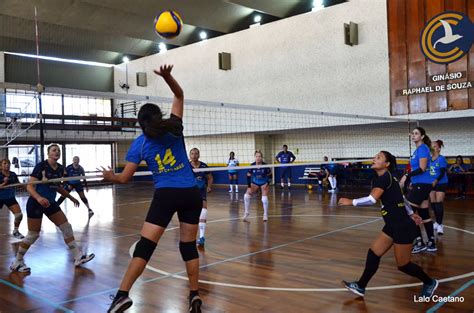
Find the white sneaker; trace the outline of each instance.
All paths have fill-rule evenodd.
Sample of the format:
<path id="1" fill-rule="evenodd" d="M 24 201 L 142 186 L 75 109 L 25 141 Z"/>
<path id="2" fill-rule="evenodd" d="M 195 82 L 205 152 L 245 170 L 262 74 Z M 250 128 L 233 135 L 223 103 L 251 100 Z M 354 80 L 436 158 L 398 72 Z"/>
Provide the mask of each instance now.
<path id="1" fill-rule="evenodd" d="M 437 232 L 439 225 L 437 222 L 434 222 L 433 225 L 433 229 L 435 233 Z"/>
<path id="2" fill-rule="evenodd" d="M 440 224 L 439 224 L 437 228 L 437 234 L 439 235 L 443 235 L 444 233 L 444 225 Z"/>
<path id="3" fill-rule="evenodd" d="M 25 261 L 19 261 L 15 259 L 11 264 L 9 268 L 11 272 L 22 272 L 22 273 L 26 272 L 30 272 L 32 270 L 23 262 Z"/>
<path id="4" fill-rule="evenodd" d="M 20 240 L 24 238 L 24 237 L 18 230 L 14 230 L 12 233 L 12 236 L 15 238 Z"/>
<path id="5" fill-rule="evenodd" d="M 244 214 L 243 219 L 244 222 L 249 222 L 248 217 L 249 217 L 249 213 L 245 213 L 247 214 Z"/>
<path id="6" fill-rule="evenodd" d="M 92 254 L 86 255 L 82 255 L 81 258 L 77 259 L 74 259 L 74 264 L 76 267 L 86 263 L 92 260 L 95 256 L 93 253 Z"/>
<path id="7" fill-rule="evenodd" d="M 263 222 L 267 222 L 268 220 L 268 215 L 263 215 Z"/>

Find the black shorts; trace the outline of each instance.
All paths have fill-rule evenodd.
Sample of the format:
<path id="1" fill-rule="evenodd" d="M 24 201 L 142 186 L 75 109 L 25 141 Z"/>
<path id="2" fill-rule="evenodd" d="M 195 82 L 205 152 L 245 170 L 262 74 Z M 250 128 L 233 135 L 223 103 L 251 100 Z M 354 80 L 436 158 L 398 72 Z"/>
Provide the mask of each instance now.
<path id="1" fill-rule="evenodd" d="M 429 195 L 432 189 L 432 185 L 430 184 L 412 184 L 411 188 L 408 191 L 407 199 L 409 202 L 418 206 L 424 201 L 429 199 Z"/>
<path id="2" fill-rule="evenodd" d="M 51 205 L 47 208 L 42 207 L 34 198 L 30 197 L 29 196 L 27 203 L 26 209 L 28 218 L 42 218 L 44 213 L 48 217 L 50 216 L 62 210 L 60 208 L 56 201 L 53 201 L 49 200 L 50 204 Z"/>
<path id="3" fill-rule="evenodd" d="M 8 207 L 10 207 L 16 204 L 17 206 L 18 204 L 18 203 L 15 197 L 11 198 L 5 199 L 0 199 L 0 209 L 2 209 L 4 205 Z"/>
<path id="4" fill-rule="evenodd" d="M 202 198 L 198 187 L 192 187 L 190 188 L 162 188 L 156 189 L 146 218 L 146 222 L 166 228 L 171 220 L 175 212 L 177 212 L 179 221 L 189 224 L 198 224 L 202 206 Z"/>
<path id="5" fill-rule="evenodd" d="M 200 194 L 203 201 L 207 201 L 207 187 L 203 187 L 205 188 L 199 188 Z"/>
<path id="6" fill-rule="evenodd" d="M 292 172 L 291 167 L 282 167 L 281 178 L 291 178 L 292 174 Z"/>
<path id="7" fill-rule="evenodd" d="M 403 222 L 394 222 L 385 224 L 382 230 L 384 233 L 393 239 L 394 243 L 399 244 L 412 244 L 414 240 L 417 236 L 417 227 L 415 223 L 411 219 Z"/>
<path id="8" fill-rule="evenodd" d="M 446 192 L 448 185 L 447 183 L 442 183 L 444 184 L 437 184 L 433 189 L 434 191 L 439 192 Z"/>
<path id="9" fill-rule="evenodd" d="M 65 188 L 66 190 L 71 191 L 74 189 L 79 193 L 79 192 L 83 192 L 84 190 L 82 183 L 73 184 L 69 183 L 65 186 Z"/>

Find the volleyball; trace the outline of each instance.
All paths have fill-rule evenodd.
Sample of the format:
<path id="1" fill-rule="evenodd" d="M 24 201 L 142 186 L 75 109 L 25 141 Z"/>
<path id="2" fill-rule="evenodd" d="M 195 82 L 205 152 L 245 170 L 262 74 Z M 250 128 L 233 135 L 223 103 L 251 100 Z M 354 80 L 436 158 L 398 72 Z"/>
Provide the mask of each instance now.
<path id="1" fill-rule="evenodd" d="M 181 33 L 183 23 L 181 18 L 177 12 L 172 10 L 164 11 L 157 16 L 154 21 L 155 31 L 160 37 L 167 39 L 171 39 L 176 37 Z"/>

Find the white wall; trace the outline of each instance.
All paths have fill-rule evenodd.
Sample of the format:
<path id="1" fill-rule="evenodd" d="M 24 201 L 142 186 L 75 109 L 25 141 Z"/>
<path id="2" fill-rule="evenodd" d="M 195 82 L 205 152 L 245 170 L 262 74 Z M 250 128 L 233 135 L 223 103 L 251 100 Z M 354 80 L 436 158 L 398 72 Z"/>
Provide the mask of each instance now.
<path id="1" fill-rule="evenodd" d="M 190 45 L 133 61 L 127 64 L 130 87 L 129 94 L 172 96 L 164 83 L 152 73 L 152 69 L 163 63 L 175 63 L 174 74 L 183 87 L 186 98 L 191 99 L 326 111 L 389 116 L 388 46 L 387 35 L 386 1 L 362 0 L 354 0 L 347 3 L 336 5 L 320 11 L 308 13 Z M 344 44 L 343 24 L 350 21 L 359 23 L 359 46 L 350 47 Z M 232 56 L 232 70 L 227 71 L 218 70 L 218 52 L 230 52 Z M 135 76 L 136 71 L 147 72 L 149 87 L 136 87 Z M 125 81 L 125 64 L 115 68 L 115 87 L 117 92 L 123 91 L 118 86 L 118 81 Z"/>

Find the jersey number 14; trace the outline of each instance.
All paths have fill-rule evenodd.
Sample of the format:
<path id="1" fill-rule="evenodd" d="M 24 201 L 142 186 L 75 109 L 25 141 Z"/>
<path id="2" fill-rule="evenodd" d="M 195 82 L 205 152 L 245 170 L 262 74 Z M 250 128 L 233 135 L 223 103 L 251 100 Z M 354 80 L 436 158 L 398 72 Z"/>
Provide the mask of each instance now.
<path id="1" fill-rule="evenodd" d="M 159 171 L 163 171 L 165 169 L 165 165 L 168 165 L 173 166 L 176 162 L 176 160 L 171 150 L 172 149 L 167 149 L 163 158 L 162 160 L 161 157 L 158 153 L 155 158 L 155 159 L 158 165 L 158 167 Z"/>

